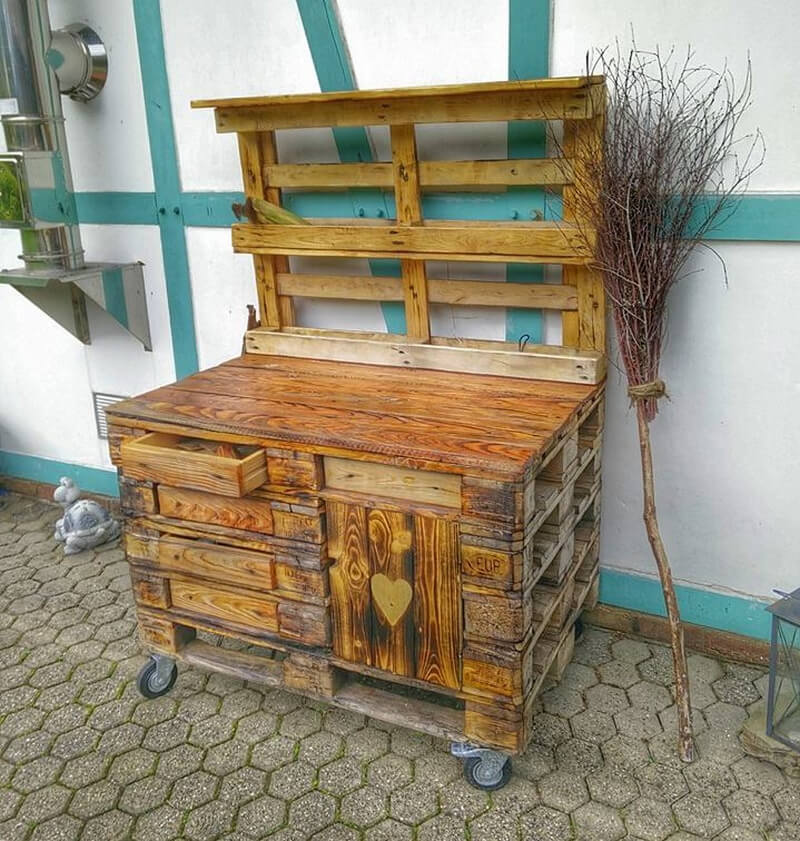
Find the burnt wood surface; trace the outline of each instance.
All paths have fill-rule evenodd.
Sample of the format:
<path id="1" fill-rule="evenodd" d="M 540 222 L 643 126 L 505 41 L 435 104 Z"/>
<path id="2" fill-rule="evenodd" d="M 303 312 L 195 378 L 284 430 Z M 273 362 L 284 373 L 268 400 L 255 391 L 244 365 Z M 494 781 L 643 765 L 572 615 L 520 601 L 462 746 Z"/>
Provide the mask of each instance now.
<path id="1" fill-rule="evenodd" d="M 265 442 L 290 443 L 302 450 L 320 453 L 381 456 L 387 461 L 419 467 L 426 463 L 439 469 L 478 475 L 519 477 L 551 447 L 561 431 L 603 387 L 421 370 L 411 370 L 305 359 L 246 355 L 114 406 L 107 412 L 114 422 L 126 425 L 156 423 L 163 429 L 179 427 L 244 436 Z"/>

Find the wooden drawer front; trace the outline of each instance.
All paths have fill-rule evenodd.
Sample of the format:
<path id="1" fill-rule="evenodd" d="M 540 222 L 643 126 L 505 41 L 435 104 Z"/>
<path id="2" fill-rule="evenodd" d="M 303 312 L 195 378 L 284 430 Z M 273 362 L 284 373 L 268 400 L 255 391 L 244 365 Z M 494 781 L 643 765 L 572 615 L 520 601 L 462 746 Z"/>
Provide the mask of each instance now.
<path id="1" fill-rule="evenodd" d="M 160 485 L 158 489 L 159 511 L 165 516 L 196 522 L 257 532 L 268 535 L 273 534 L 273 517 L 269 501 L 251 498 L 234 499 L 216 494 L 205 493 Z"/>
<path id="2" fill-rule="evenodd" d="M 240 591 L 210 586 L 204 583 L 173 579 L 170 582 L 171 603 L 174 608 L 182 609 L 194 614 L 262 632 L 278 633 L 278 601 L 259 598 L 256 594 L 245 594 Z"/>
<path id="3" fill-rule="evenodd" d="M 329 569 L 334 653 L 343 660 L 451 688 L 459 688 L 461 683 L 461 602 L 458 533 L 458 524 L 447 520 L 331 502 L 328 506 L 328 549 L 335 562 Z"/>
<path id="4" fill-rule="evenodd" d="M 189 540 L 173 537 L 143 538 L 133 534 L 126 534 L 126 548 L 129 558 L 142 560 L 165 571 L 192 575 L 223 583 L 234 583 L 258 590 L 272 590 L 276 583 L 275 570 L 272 556 L 258 552 L 197 540 Z"/>
<path id="5" fill-rule="evenodd" d="M 212 492 L 231 497 L 240 497 L 267 481 L 266 452 L 262 449 L 234 447 L 224 444 L 215 445 L 221 449 L 229 450 L 230 454 L 219 454 L 214 450 L 215 442 L 201 441 L 163 433 L 150 433 L 139 438 L 123 440 L 120 448 L 122 469 L 131 478 Z"/>
<path id="6" fill-rule="evenodd" d="M 237 583 L 257 590 L 273 589 L 276 583 L 274 565 L 272 557 L 255 552 L 196 541 L 169 540 L 161 539 L 158 544 L 158 563 L 171 570 L 195 575 L 224 583 Z"/>
<path id="7" fill-rule="evenodd" d="M 461 476 L 428 471 L 417 470 L 340 458 L 324 457 L 325 488 L 380 497 L 393 498 L 425 505 L 433 505 L 461 509 Z"/>

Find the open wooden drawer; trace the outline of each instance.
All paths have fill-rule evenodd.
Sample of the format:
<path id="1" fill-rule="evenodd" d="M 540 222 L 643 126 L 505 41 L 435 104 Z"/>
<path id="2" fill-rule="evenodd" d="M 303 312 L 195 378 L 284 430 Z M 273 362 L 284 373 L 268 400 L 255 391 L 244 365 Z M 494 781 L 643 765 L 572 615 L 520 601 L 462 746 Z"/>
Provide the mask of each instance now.
<path id="1" fill-rule="evenodd" d="M 264 450 L 254 446 L 235 445 L 165 433 L 151 433 L 140 437 L 126 440 L 121 443 L 120 454 L 122 470 L 127 477 L 187 488 L 212 492 L 233 497 L 241 497 L 267 481 L 266 455 Z"/>

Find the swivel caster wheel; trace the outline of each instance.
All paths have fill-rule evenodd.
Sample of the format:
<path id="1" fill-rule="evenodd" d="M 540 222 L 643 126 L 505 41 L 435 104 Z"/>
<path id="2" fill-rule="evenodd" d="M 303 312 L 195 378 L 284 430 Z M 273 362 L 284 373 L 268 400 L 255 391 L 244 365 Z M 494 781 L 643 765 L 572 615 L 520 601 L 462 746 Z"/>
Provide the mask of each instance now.
<path id="1" fill-rule="evenodd" d="M 149 660 L 140 670 L 137 680 L 137 688 L 142 696 L 149 699 L 161 697 L 171 690 L 176 681 L 178 673 L 176 662 L 170 658 L 160 655 L 151 655 Z"/>
<path id="2" fill-rule="evenodd" d="M 512 770 L 512 763 L 509 757 L 497 751 L 472 746 L 465 743 L 453 743 L 450 748 L 453 755 L 462 759 L 465 778 L 470 785 L 481 790 L 490 791 L 498 790 L 506 785 L 510 778 Z"/>

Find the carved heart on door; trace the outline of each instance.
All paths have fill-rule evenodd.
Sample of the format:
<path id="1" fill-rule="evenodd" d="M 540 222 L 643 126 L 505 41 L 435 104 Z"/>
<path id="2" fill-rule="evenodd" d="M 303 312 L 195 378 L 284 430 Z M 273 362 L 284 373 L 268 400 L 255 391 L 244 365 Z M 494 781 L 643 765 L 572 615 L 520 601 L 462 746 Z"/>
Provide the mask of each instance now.
<path id="1" fill-rule="evenodd" d="M 412 600 L 413 592 L 409 583 L 402 579 L 392 580 L 382 573 L 377 573 L 371 577 L 371 590 L 374 604 L 382 617 L 391 627 L 395 626 L 405 614 Z"/>

